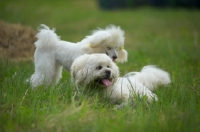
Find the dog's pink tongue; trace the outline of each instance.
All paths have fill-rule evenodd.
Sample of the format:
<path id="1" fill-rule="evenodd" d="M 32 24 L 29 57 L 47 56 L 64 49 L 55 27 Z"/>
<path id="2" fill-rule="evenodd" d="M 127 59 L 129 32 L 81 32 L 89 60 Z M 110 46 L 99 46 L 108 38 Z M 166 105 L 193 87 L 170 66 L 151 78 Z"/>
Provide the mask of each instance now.
<path id="1" fill-rule="evenodd" d="M 102 83 L 108 87 L 109 86 L 112 84 L 108 79 L 102 79 Z"/>

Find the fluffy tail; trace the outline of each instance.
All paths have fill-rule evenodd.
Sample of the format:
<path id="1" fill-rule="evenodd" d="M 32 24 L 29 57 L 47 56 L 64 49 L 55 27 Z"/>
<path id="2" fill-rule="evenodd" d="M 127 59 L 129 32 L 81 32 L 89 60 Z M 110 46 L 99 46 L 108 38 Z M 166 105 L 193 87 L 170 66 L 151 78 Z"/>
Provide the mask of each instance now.
<path id="1" fill-rule="evenodd" d="M 171 83 L 171 81 L 169 73 L 163 70 L 158 68 L 155 66 L 144 66 L 142 70 L 140 71 L 142 72 L 132 72 L 125 75 L 125 77 L 132 78 L 132 76 L 135 80 L 136 81 L 143 84 L 145 86 L 150 90 L 152 91 L 157 88 L 158 88 L 158 86 L 162 85 L 166 85 L 170 83 Z"/>
<path id="2" fill-rule="evenodd" d="M 56 42 L 60 40 L 60 37 L 56 35 L 58 34 L 55 33 L 55 29 L 53 28 L 52 30 L 47 26 L 43 24 L 41 24 L 39 28 L 38 26 L 38 31 L 39 31 L 36 36 L 38 39 L 35 43 L 35 46 L 38 48 L 45 48 L 54 46 Z"/>

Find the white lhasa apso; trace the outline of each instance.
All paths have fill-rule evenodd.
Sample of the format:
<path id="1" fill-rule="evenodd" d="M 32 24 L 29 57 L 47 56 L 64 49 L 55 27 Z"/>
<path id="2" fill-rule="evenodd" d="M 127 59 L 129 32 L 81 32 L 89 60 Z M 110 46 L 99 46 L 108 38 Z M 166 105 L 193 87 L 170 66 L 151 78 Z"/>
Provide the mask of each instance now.
<path id="1" fill-rule="evenodd" d="M 127 52 L 124 48 L 124 32 L 120 28 L 113 25 L 109 26 L 105 29 L 100 29 L 93 31 L 93 33 L 85 38 L 81 41 L 76 43 L 69 42 L 60 40 L 60 37 L 55 33 L 55 29 L 51 29 L 45 25 L 42 24 L 37 35 L 35 36 L 39 39 L 35 43 L 36 48 L 34 56 L 35 62 L 35 73 L 31 76 L 30 80 L 32 87 L 37 87 L 38 85 L 45 84 L 47 85 L 52 84 L 56 84 L 62 76 L 62 67 L 69 71 L 72 63 L 76 57 L 84 54 L 101 53 L 107 54 L 113 61 L 120 62 L 127 62 Z"/>
<path id="2" fill-rule="evenodd" d="M 160 69 L 154 66 L 146 66 L 140 71 L 142 72 L 131 72 L 127 74 L 123 77 L 119 77 L 119 71 L 117 65 L 107 56 L 103 54 L 92 54 L 90 55 L 86 54 L 81 56 L 74 60 L 74 61 L 71 68 L 71 73 L 72 81 L 75 83 L 76 87 L 81 86 L 85 86 L 85 88 L 90 85 L 91 87 L 91 83 L 94 83 L 96 87 L 98 87 L 104 90 L 104 97 L 109 97 L 113 103 L 122 102 L 122 105 L 127 104 L 129 97 L 134 97 L 135 95 L 139 95 L 140 97 L 145 96 L 147 97 L 148 101 L 157 100 L 157 96 L 152 91 L 161 85 L 166 85 L 170 83 L 171 81 L 169 74 L 167 72 Z"/>

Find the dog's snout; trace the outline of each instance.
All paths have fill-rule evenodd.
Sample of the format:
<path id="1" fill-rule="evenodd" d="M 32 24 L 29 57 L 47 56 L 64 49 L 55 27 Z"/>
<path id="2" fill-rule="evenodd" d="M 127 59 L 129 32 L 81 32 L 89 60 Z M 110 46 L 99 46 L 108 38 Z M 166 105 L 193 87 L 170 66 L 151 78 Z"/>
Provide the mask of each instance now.
<path id="1" fill-rule="evenodd" d="M 106 70 L 105 72 L 107 76 L 110 76 L 111 72 L 110 70 Z"/>
<path id="2" fill-rule="evenodd" d="M 114 56 L 111 58 L 116 59 L 117 59 L 117 56 Z"/>

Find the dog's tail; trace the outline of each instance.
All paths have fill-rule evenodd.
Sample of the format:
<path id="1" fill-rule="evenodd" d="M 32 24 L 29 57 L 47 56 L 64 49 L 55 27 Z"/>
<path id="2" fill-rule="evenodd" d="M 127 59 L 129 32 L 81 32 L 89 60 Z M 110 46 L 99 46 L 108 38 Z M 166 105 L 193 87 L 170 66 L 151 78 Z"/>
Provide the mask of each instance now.
<path id="1" fill-rule="evenodd" d="M 38 26 L 38 31 L 39 31 L 36 36 L 38 39 L 35 43 L 35 45 L 37 48 L 52 47 L 56 44 L 56 42 L 60 40 L 60 37 L 56 35 L 58 34 L 55 33 L 55 29 L 53 28 L 52 30 L 47 26 L 43 24 L 41 24 L 39 28 Z"/>
<path id="2" fill-rule="evenodd" d="M 130 79 L 133 78 L 136 80 L 134 81 L 141 83 L 145 86 L 150 90 L 152 91 L 157 88 L 159 87 L 157 86 L 163 85 L 167 85 L 172 82 L 171 81 L 169 73 L 163 70 L 158 68 L 155 66 L 150 65 L 148 66 L 144 66 L 142 70 L 140 71 L 142 72 L 131 72 L 125 75 L 125 77 L 130 78 Z"/>

